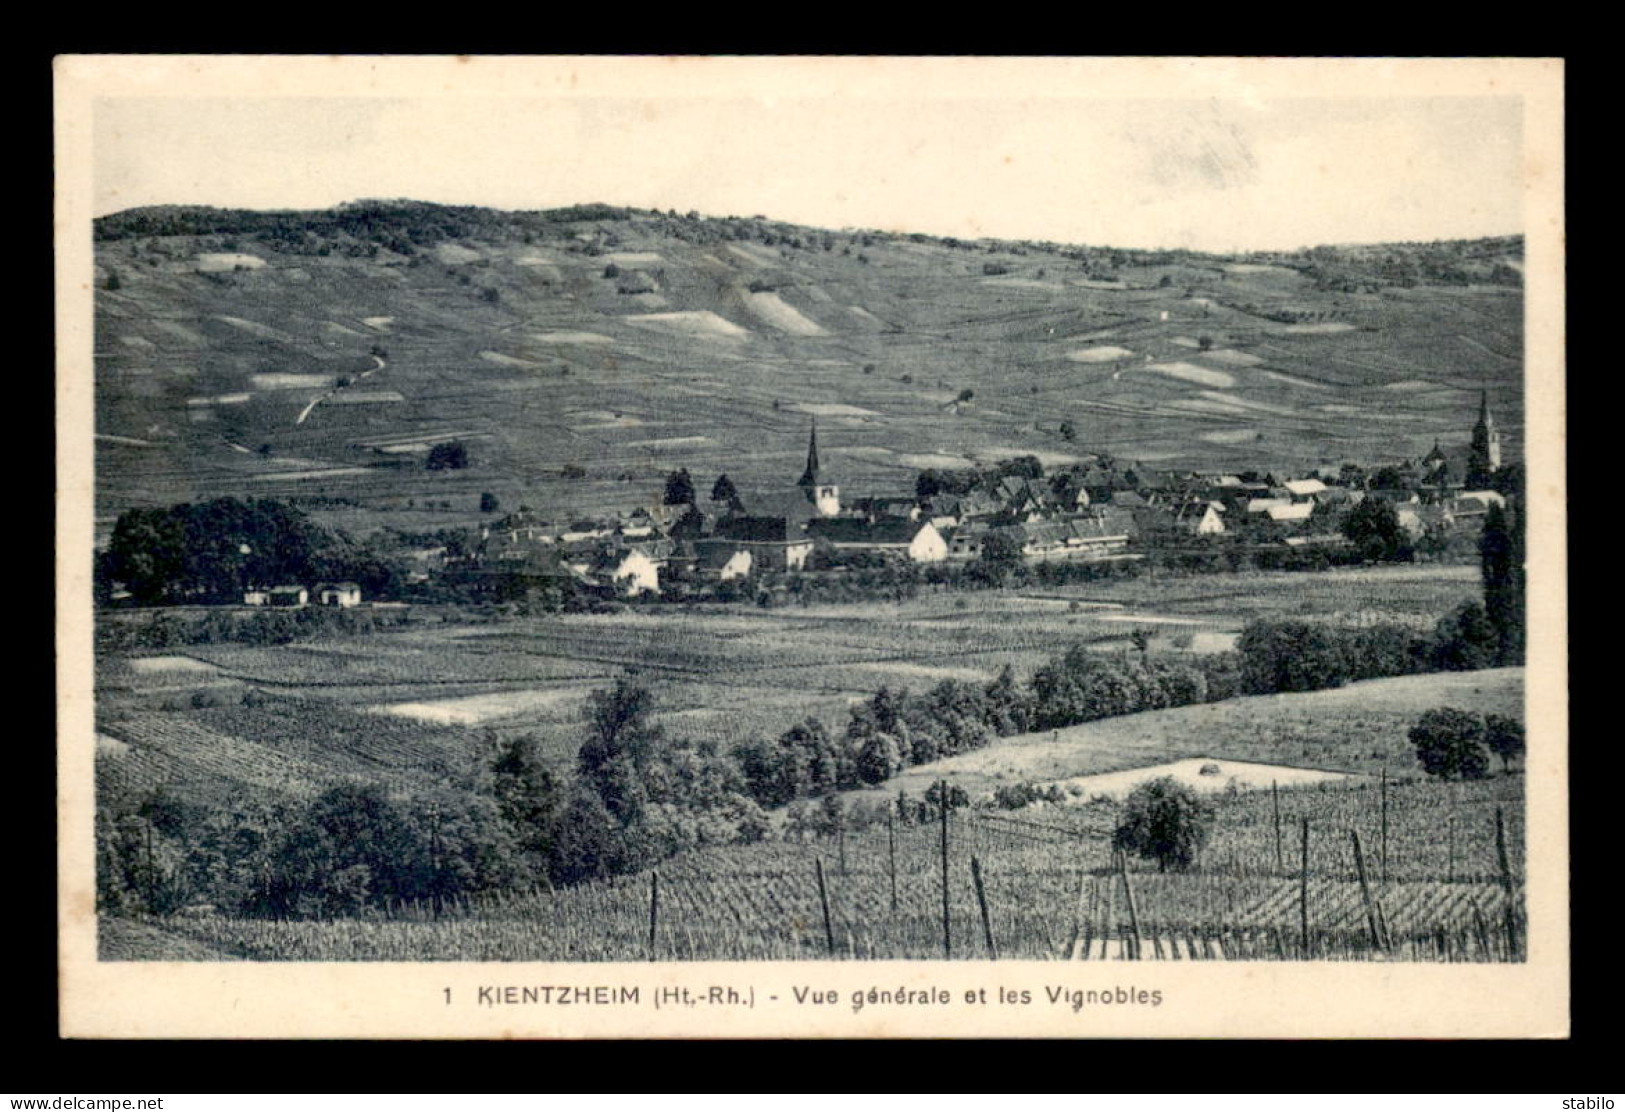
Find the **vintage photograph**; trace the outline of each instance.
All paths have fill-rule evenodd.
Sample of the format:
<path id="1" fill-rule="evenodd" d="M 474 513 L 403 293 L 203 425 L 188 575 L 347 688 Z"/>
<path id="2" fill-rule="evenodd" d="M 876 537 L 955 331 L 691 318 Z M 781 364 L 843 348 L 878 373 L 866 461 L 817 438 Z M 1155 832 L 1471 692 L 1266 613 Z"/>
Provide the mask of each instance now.
<path id="1" fill-rule="evenodd" d="M 1560 109 L 1560 63 L 1349 60 L 337 59 L 343 81 L 303 60 L 68 59 L 85 110 L 58 145 L 84 154 L 76 238 L 86 292 L 62 328 L 83 327 L 82 431 L 63 580 L 81 592 L 85 734 L 60 739 L 82 805 L 65 824 L 65 894 L 108 976 L 185 964 L 548 963 L 579 982 L 607 963 L 844 963 L 1040 963 L 1162 999 L 1159 977 L 1243 965 L 1338 977 L 1346 967 L 1528 972 L 1537 950 L 1566 962 L 1566 922 L 1530 893 L 1564 891 L 1562 608 L 1530 603 L 1565 558 L 1538 537 L 1562 526 L 1562 351 L 1549 322 L 1561 309 L 1561 210 L 1551 203 L 1551 116 L 1532 134 L 1530 88 Z"/>

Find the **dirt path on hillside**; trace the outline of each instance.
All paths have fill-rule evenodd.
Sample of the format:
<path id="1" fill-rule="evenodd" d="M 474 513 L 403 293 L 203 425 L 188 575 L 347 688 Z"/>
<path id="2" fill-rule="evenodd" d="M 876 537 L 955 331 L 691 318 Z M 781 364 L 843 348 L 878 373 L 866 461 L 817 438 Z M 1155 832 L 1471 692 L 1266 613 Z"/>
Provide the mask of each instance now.
<path id="1" fill-rule="evenodd" d="M 304 408 L 295 421 L 295 427 L 301 426 L 311 413 L 320 402 L 332 397 L 344 387 L 335 387 L 334 389 L 318 395 Z M 376 365 L 371 369 L 363 372 L 357 377 L 357 381 L 363 380 L 384 369 L 387 365 L 384 359 L 376 355 L 371 355 Z"/>

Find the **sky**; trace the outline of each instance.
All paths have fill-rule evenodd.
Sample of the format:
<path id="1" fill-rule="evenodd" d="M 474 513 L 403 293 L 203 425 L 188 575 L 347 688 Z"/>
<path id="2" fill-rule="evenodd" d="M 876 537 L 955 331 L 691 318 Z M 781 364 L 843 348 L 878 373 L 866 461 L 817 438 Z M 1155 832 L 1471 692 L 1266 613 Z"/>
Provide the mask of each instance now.
<path id="1" fill-rule="evenodd" d="M 757 215 L 828 228 L 861 227 L 965 237 L 1025 238 L 1123 247 L 1275 250 L 1322 244 L 1519 234 L 1523 227 L 1522 99 L 1512 95 L 1094 96 L 1087 87 L 1043 89 L 1041 95 L 934 89 L 916 94 L 894 85 L 865 95 L 752 94 L 736 85 L 667 96 L 643 86 L 620 93 L 601 84 L 589 93 L 568 95 L 101 96 L 93 104 L 94 211 L 98 215 L 154 203 L 259 208 L 320 208 L 360 198 L 395 198 L 529 210 L 592 202 L 723 215 Z"/>

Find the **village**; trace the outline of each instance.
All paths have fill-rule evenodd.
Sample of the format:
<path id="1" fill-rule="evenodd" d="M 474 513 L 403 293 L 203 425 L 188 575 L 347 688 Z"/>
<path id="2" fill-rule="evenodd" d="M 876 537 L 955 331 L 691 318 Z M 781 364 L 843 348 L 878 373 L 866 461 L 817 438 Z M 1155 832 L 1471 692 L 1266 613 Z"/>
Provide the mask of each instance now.
<path id="1" fill-rule="evenodd" d="M 1486 398 L 1468 444 L 1434 448 L 1422 458 L 1369 469 L 1349 464 L 1292 477 L 1267 473 L 1209 474 L 1145 468 L 1104 455 L 1046 473 L 1035 457 L 1017 457 L 990 468 L 918 474 L 915 495 L 845 497 L 820 454 L 815 418 L 809 434 L 805 470 L 793 486 L 740 491 L 726 475 L 719 476 L 705 497 L 685 468 L 668 474 L 664 495 L 632 510 L 569 522 L 547 521 L 523 509 L 485 524 L 468 544 L 415 550 L 408 581 L 478 583 L 493 596 L 511 598 L 550 585 L 613 598 L 707 597 L 765 576 L 919 565 L 953 566 L 998 559 L 1035 564 L 1133 562 L 1153 554 L 1244 555 L 1272 566 L 1306 566 L 1360 558 L 1344 524 L 1351 510 L 1367 498 L 1389 503 L 1410 550 L 1436 556 L 1470 554 L 1491 505 L 1504 505 L 1500 440 Z M 321 586 L 314 597 L 326 605 L 350 606 L 361 600 L 354 583 Z M 299 587 L 246 596 L 248 603 L 304 605 Z"/>

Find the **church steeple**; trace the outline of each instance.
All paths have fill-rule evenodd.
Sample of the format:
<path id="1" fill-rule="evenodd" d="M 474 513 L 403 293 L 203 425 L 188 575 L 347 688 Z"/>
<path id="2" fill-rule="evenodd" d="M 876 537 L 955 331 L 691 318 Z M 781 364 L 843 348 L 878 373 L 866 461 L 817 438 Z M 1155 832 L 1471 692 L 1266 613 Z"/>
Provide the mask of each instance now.
<path id="1" fill-rule="evenodd" d="M 816 418 L 814 418 L 809 438 L 806 468 L 797 485 L 804 490 L 806 496 L 817 508 L 822 516 L 837 516 L 840 512 L 839 488 L 821 474 L 816 435 Z"/>
<path id="2" fill-rule="evenodd" d="M 816 488 L 819 484 L 819 477 L 820 467 L 818 455 L 816 435 L 816 418 L 814 417 L 812 423 L 809 440 L 806 469 L 803 475 L 798 481 L 798 486 Z"/>
<path id="3" fill-rule="evenodd" d="M 1478 420 L 1473 429 L 1472 433 L 1467 481 L 1469 486 L 1476 489 L 1488 486 L 1501 465 L 1500 440 L 1487 402 L 1487 391 L 1481 391 L 1481 402 Z"/>

